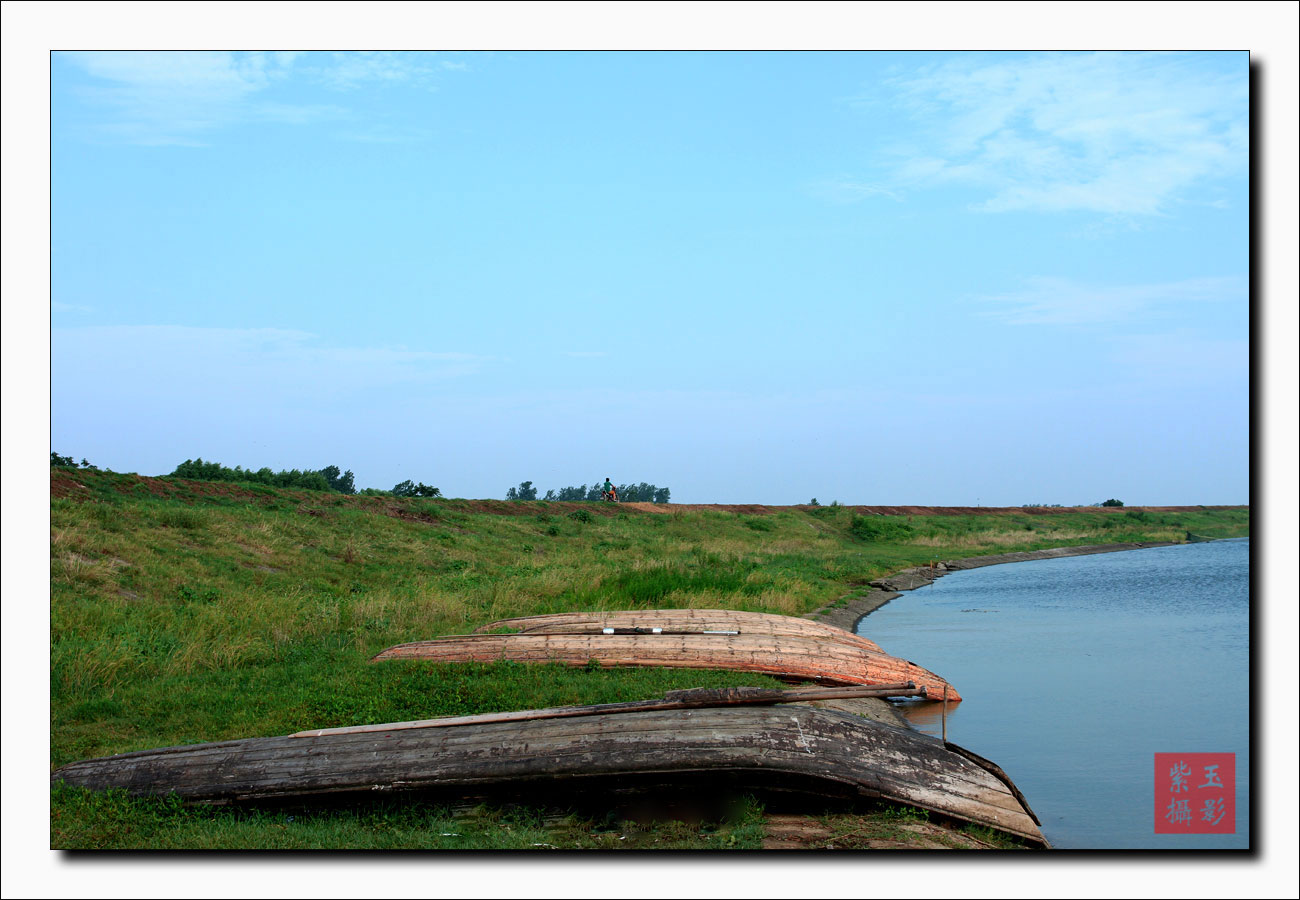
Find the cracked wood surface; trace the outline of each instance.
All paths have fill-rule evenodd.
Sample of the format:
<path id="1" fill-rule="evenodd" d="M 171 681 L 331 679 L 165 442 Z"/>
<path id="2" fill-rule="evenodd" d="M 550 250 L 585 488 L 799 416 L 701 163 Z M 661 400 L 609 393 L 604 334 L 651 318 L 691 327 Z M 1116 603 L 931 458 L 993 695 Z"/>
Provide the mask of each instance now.
<path id="1" fill-rule="evenodd" d="M 676 667 L 721 669 L 764 673 L 775 677 L 843 685 L 911 682 L 925 688 L 930 699 L 946 696 L 952 703 L 961 700 L 957 689 L 936 674 L 908 661 L 848 643 L 791 635 L 659 634 L 540 634 L 516 633 L 459 635 L 395 645 L 374 656 L 375 661 L 414 659 L 442 662 L 492 662 L 559 663 L 581 667 L 593 660 L 606 667 Z"/>
<path id="2" fill-rule="evenodd" d="M 999 778 L 933 738 L 834 711 L 803 706 L 692 709 L 502 722 L 441 728 L 396 729 L 301 737 L 261 738 L 157 749 L 77 762 L 56 770 L 50 778 L 95 789 L 122 788 L 135 795 L 162 795 L 174 791 L 189 803 L 218 803 L 356 794 L 364 792 L 430 790 L 471 793 L 488 785 L 525 792 L 543 783 L 551 788 L 604 790 L 643 775 L 667 785 L 691 776 L 727 777 L 754 790 L 786 790 L 831 797 L 859 796 L 903 803 L 1046 843 L 1027 811 Z"/>
<path id="3" fill-rule="evenodd" d="M 601 628 L 659 628 L 666 632 L 695 633 L 721 630 L 750 635 L 782 635 L 821 638 L 860 647 L 876 653 L 884 652 L 875 642 L 840 628 L 802 618 L 775 614 L 709 609 L 662 609 L 650 610 L 562 613 L 503 619 L 477 628 L 474 633 L 484 633 L 503 627 L 519 629 L 521 633 L 542 634 L 568 634 L 601 633 Z"/>

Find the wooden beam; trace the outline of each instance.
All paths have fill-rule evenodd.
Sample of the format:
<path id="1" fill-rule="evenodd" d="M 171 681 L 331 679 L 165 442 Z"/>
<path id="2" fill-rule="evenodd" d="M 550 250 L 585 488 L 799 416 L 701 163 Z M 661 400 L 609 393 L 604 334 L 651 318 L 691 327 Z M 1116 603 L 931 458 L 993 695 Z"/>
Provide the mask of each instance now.
<path id="1" fill-rule="evenodd" d="M 847 699 L 870 697 L 925 697 L 925 690 L 908 681 L 902 684 L 861 687 L 800 689 L 785 691 L 761 688 L 691 689 L 668 692 L 664 698 L 616 703 L 516 711 L 509 711 L 401 722 L 308 730 L 289 735 L 295 738 L 317 737 L 325 735 L 369 733 L 420 728 L 452 727 L 500 722 L 587 716 L 649 711 L 808 702 L 816 700 Z"/>

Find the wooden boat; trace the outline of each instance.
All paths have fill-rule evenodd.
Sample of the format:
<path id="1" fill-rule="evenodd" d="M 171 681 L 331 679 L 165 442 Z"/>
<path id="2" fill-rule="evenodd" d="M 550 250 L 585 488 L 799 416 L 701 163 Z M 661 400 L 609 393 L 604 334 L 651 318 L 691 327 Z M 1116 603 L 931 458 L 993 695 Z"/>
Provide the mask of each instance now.
<path id="1" fill-rule="evenodd" d="M 787 635 L 705 634 L 541 634 L 515 633 L 459 635 L 402 644 L 387 648 L 372 659 L 379 661 L 410 659 L 440 662 L 495 661 L 554 663 L 583 666 L 594 660 L 604 667 L 674 667 L 759 672 L 787 680 L 844 685 L 864 685 L 912 681 L 926 689 L 929 699 L 961 700 L 957 690 L 934 673 L 905 660 L 856 646 L 819 639 Z"/>
<path id="2" fill-rule="evenodd" d="M 974 754 L 931 737 L 837 711 L 804 706 L 731 706 L 685 709 L 633 709 L 584 715 L 471 722 L 400 723 L 148 750 L 77 762 L 54 771 L 50 779 L 98 790 L 121 788 L 136 796 L 176 794 L 188 803 L 348 801 L 391 791 L 445 802 L 454 799 L 574 803 L 581 798 L 609 800 L 627 795 L 745 791 L 768 797 L 809 797 L 847 801 L 868 798 L 907 804 L 1046 844 L 1032 812 L 1006 775 Z"/>
<path id="3" fill-rule="evenodd" d="M 520 633 L 541 634 L 569 634 L 602 633 L 607 627 L 616 631 L 676 633 L 733 632 L 743 634 L 787 635 L 820 638 L 856 645 L 875 652 L 884 652 L 875 642 L 846 630 L 822 623 L 785 615 L 713 609 L 663 609 L 649 610 L 563 613 L 504 619 L 476 628 L 474 633 L 484 633 L 506 628 L 517 629 Z"/>

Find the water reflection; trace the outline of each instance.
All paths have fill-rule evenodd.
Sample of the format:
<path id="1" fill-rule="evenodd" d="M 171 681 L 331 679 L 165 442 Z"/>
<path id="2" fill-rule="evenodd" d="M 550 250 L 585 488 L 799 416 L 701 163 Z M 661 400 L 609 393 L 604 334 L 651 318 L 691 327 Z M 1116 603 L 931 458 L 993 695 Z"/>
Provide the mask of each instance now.
<path id="1" fill-rule="evenodd" d="M 945 724 L 948 730 L 949 739 L 951 739 L 954 720 L 959 714 L 962 704 L 956 703 L 945 704 L 941 702 L 904 700 L 894 702 L 895 707 L 899 709 L 914 729 L 928 735 L 935 737 L 943 737 Z"/>

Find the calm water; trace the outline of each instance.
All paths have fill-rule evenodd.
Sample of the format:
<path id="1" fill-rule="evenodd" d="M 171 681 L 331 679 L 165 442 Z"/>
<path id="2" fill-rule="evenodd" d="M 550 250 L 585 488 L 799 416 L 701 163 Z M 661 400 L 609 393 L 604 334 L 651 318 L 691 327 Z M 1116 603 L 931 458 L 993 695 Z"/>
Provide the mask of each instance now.
<path id="1" fill-rule="evenodd" d="M 948 706 L 947 739 L 997 762 L 1017 784 L 1042 822 L 1043 833 L 1058 848 L 1125 849 L 1248 848 L 1249 844 L 1249 538 L 994 566 L 946 575 L 931 586 L 904 594 L 859 622 L 858 630 L 888 651 L 941 674 L 961 691 L 965 702 Z M 1236 752 L 1236 835 L 1157 835 L 1152 826 L 1155 752 Z M 903 706 L 914 727 L 938 736 L 941 704 L 917 703 Z"/>

